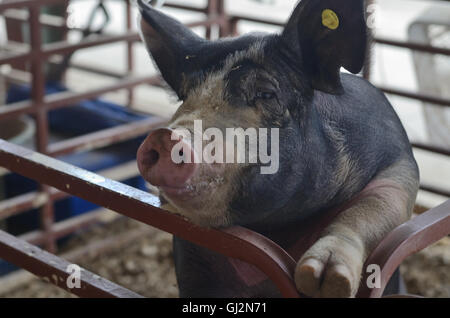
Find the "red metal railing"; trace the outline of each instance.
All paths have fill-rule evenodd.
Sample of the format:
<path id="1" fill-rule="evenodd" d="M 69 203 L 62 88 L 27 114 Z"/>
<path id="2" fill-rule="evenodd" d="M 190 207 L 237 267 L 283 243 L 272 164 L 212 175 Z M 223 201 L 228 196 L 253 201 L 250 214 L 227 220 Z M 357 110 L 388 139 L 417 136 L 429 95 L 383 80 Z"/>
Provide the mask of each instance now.
<path id="1" fill-rule="evenodd" d="M 93 173 L 21 147 L 0 140 L 0 165 L 29 178 L 82 198 L 179 237 L 227 256 L 244 261 L 260 269 L 279 289 L 284 297 L 299 297 L 293 278 L 296 262 L 286 251 L 262 235 L 241 227 L 234 227 L 222 230 L 202 228 L 192 224 L 183 218 L 160 209 L 159 199 L 153 195 L 115 181 L 110 180 Z M 371 290 L 362 285 L 358 296 L 365 297 L 379 297 L 394 271 L 406 257 L 450 234 L 450 200 L 442 205 L 398 227 L 383 240 L 368 259 L 366 264 L 377 264 L 381 266 L 382 280 L 381 288 Z M 25 268 L 42 277 L 50 277 L 55 274 L 54 283 L 67 289 L 65 282 L 68 276 L 64 271 L 68 263 L 63 261 L 58 261 L 54 264 L 56 258 L 0 231 L 0 255 L 7 260 Z M 84 281 L 87 290 L 70 290 L 83 297 L 117 296 L 131 296 L 130 292 L 114 287 L 115 291 L 120 290 L 119 294 L 113 294 L 106 287 L 92 286 L 91 280 Z M 34 249 L 35 253 L 29 253 Z"/>

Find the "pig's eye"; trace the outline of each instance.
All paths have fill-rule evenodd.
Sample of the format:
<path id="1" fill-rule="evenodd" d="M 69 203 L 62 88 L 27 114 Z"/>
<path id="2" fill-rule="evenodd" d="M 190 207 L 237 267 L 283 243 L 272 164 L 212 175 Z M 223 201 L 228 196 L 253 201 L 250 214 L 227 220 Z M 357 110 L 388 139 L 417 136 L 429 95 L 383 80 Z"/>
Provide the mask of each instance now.
<path id="1" fill-rule="evenodd" d="M 274 92 L 266 91 L 260 91 L 256 93 L 256 99 L 263 100 L 270 100 L 276 98 L 276 94 Z"/>

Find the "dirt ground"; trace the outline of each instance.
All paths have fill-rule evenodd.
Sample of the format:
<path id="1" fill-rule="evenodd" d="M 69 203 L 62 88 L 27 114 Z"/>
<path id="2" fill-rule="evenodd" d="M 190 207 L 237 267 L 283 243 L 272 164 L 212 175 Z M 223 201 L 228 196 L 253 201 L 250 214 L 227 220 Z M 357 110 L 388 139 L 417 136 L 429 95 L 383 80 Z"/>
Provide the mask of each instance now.
<path id="1" fill-rule="evenodd" d="M 177 297 L 178 293 L 172 257 L 172 241 L 170 235 L 148 227 L 127 219 L 121 219 L 107 226 L 99 226 L 87 232 L 80 234 L 73 238 L 61 252 L 66 252 L 85 245 L 89 242 L 117 236 L 128 231 L 142 230 L 143 234 L 129 242 L 107 253 L 86 255 L 77 261 L 78 265 L 142 295 L 147 297 L 166 298 Z M 405 280 L 409 293 L 430 297 L 450 297 L 450 238 L 448 237 L 443 240 L 413 256 L 408 258 L 401 267 L 401 271 Z M 33 278 L 31 281 L 4 294 L 0 293 L 0 297 L 76 297 L 37 278 Z"/>
<path id="2" fill-rule="evenodd" d="M 81 267 L 146 297 L 157 298 L 169 298 L 178 297 L 178 293 L 172 257 L 172 237 L 168 234 L 128 219 L 123 218 L 106 226 L 98 226 L 73 238 L 61 250 L 61 254 L 77 249 L 93 242 L 112 237 L 117 237 L 124 233 L 139 230 L 143 231 L 142 235 L 133 240 L 104 253 L 98 253 L 85 255 L 74 262 Z M 36 277 L 31 282 L 10 291 L 5 294 L 0 293 L 0 297 L 62 298 L 75 296 Z"/>
<path id="3" fill-rule="evenodd" d="M 409 293 L 420 295 L 427 297 L 433 297 L 450 298 L 450 237 L 447 237 L 442 240 L 405 260 L 401 267 L 401 272 L 407 286 Z"/>

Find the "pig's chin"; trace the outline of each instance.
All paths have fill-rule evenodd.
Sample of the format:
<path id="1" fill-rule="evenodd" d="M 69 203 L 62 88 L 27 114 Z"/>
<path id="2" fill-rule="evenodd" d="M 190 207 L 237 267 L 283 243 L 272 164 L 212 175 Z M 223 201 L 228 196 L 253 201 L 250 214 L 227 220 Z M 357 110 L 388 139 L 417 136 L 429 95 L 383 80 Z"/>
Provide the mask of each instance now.
<path id="1" fill-rule="evenodd" d="M 230 218 L 226 207 L 226 203 L 222 202 L 224 189 L 223 178 L 217 176 L 193 183 L 189 183 L 183 187 L 175 188 L 171 187 L 159 186 L 160 193 L 176 211 L 176 213 L 185 217 L 194 224 L 204 227 L 213 227 L 215 228 L 226 227 L 230 225 Z"/>
<path id="2" fill-rule="evenodd" d="M 195 197 L 194 192 L 189 186 L 180 187 L 160 186 L 158 188 L 160 192 L 160 193 L 164 198 L 170 202 L 173 201 L 178 202 L 176 201 L 182 202 L 189 201 L 193 199 Z"/>

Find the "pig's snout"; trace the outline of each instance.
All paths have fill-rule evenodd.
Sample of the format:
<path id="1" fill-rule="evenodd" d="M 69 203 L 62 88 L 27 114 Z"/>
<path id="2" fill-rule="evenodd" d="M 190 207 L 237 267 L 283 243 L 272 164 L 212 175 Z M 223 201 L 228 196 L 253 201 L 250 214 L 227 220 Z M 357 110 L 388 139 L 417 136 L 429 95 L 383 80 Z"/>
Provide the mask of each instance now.
<path id="1" fill-rule="evenodd" d="M 158 129 L 149 135 L 140 147 L 137 156 L 137 162 L 141 175 L 150 183 L 155 186 L 172 189 L 181 189 L 185 188 L 189 180 L 195 173 L 197 169 L 197 165 L 195 162 L 195 155 L 193 149 L 188 143 L 184 141 L 182 136 L 178 135 L 170 129 Z"/>

